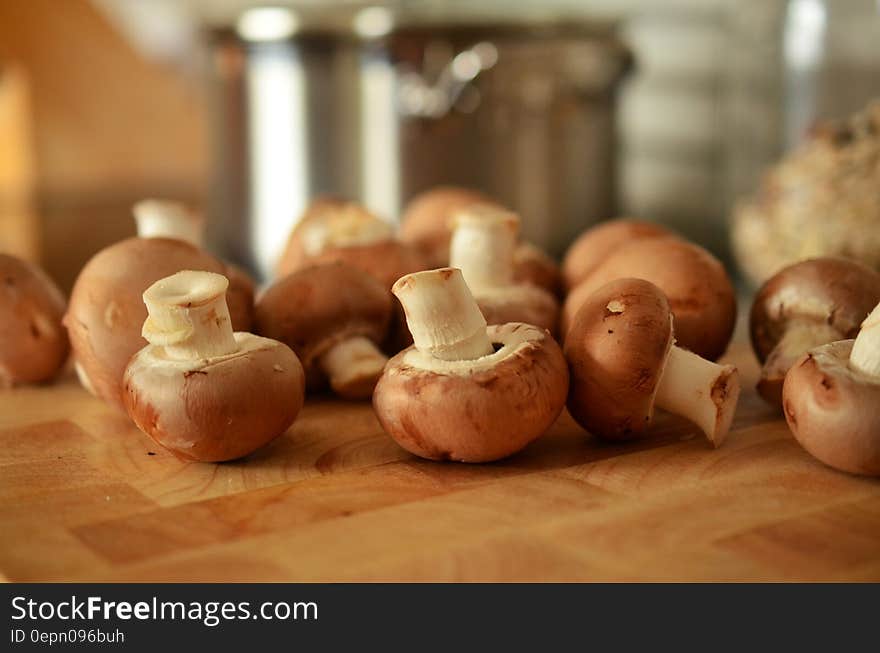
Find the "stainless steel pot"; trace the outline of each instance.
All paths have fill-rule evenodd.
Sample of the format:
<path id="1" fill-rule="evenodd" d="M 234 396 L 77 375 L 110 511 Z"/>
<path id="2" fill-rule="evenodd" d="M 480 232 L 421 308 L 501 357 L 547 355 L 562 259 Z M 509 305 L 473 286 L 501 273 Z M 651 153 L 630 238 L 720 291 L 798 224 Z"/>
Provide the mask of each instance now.
<path id="1" fill-rule="evenodd" d="M 215 172 L 211 205 L 213 246 L 267 278 L 296 217 L 310 198 L 327 193 L 356 198 L 389 220 L 397 220 L 404 202 L 415 194 L 436 184 L 459 184 L 481 189 L 521 212 L 524 236 L 556 254 L 585 226 L 614 213 L 616 87 L 631 63 L 628 52 L 617 39 L 613 25 L 582 22 L 427 22 L 395 15 L 379 6 L 312 23 L 283 9 L 249 11 L 289 12 L 272 20 L 239 21 L 237 29 L 216 29 L 210 34 Z"/>

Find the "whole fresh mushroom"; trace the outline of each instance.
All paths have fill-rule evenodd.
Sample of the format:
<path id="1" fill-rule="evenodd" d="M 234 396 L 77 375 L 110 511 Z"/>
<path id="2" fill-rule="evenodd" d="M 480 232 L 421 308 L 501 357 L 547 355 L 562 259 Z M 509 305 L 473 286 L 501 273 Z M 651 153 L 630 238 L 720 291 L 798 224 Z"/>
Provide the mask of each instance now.
<path id="1" fill-rule="evenodd" d="M 520 219 L 514 214 L 491 204 L 473 204 L 456 214 L 450 253 L 451 267 L 460 269 L 465 281 L 472 293 L 487 323 L 491 325 L 522 322 L 546 329 L 552 334 L 556 332 L 559 310 L 558 304 L 554 296 L 538 287 L 527 284 L 518 284 L 513 280 L 514 256 Z"/>
<path id="2" fill-rule="evenodd" d="M 281 256 L 276 265 L 276 276 L 283 276 L 308 264 L 308 258 L 315 252 L 306 252 L 306 244 L 312 249 L 317 243 L 307 238 L 308 231 L 305 226 L 311 223 L 321 223 L 347 211 L 356 211 L 371 219 L 376 216 L 367 213 L 356 204 L 340 197 L 329 195 L 323 195 L 314 198 L 308 203 L 299 216 L 289 234 L 287 242 Z"/>
<path id="3" fill-rule="evenodd" d="M 488 327 L 459 270 L 445 268 L 408 275 L 397 282 L 392 290 L 403 304 L 415 344 L 389 361 L 373 395 L 374 410 L 385 431 L 406 450 L 426 459 L 471 462 L 488 462 L 512 455 L 543 434 L 555 421 L 564 406 L 568 383 L 568 370 L 558 344 L 542 329 L 518 322 Z"/>
<path id="4" fill-rule="evenodd" d="M 48 276 L 37 266 L 9 255 L 0 254 L 0 389 L 9 388 L 16 385 L 45 382 L 55 378 L 65 363 L 69 350 L 68 337 L 60 322 L 65 309 L 65 297 Z"/>
<path id="5" fill-rule="evenodd" d="M 391 294 L 375 279 L 343 263 L 328 263 L 308 267 L 286 276 L 267 289 L 258 300 L 256 309 L 258 333 L 285 343 L 297 353 L 305 368 L 311 389 L 319 388 L 326 379 L 335 393 L 346 398 L 357 399 L 370 397 L 388 359 L 377 347 L 385 338 L 392 316 Z"/>
<path id="6" fill-rule="evenodd" d="M 314 259 L 329 250 L 346 247 L 364 247 L 393 240 L 394 235 L 392 226 L 369 211 L 358 203 L 334 197 L 318 197 L 308 205 L 291 232 L 284 250 L 276 266 L 276 273 L 279 278 L 314 263 Z"/>
<path id="7" fill-rule="evenodd" d="M 110 404 L 122 409 L 122 376 L 129 359 L 146 344 L 141 334 L 141 327 L 148 314 L 142 299 L 143 292 L 153 283 L 182 270 L 197 270 L 223 274 L 229 270 L 225 264 L 201 249 L 175 236 L 171 238 L 161 237 L 134 237 L 116 243 L 95 254 L 82 269 L 74 285 L 67 311 L 63 320 L 69 335 L 74 358 L 74 366 L 84 387 Z M 250 328 L 250 308 L 246 320 L 240 313 L 238 319 L 247 323 L 242 324 L 233 317 L 233 329 Z M 137 222 L 140 229 L 145 222 L 143 211 Z"/>
<path id="8" fill-rule="evenodd" d="M 296 418 L 304 402 L 304 375 L 302 367 L 294 352 L 282 343 L 243 332 L 234 333 L 225 299 L 228 280 L 218 273 L 183 271 L 153 283 L 142 295 L 149 314 L 143 325 L 143 336 L 149 344 L 133 356 L 125 370 L 123 379 L 125 408 L 135 424 L 155 441 L 182 459 L 207 462 L 218 462 L 236 459 L 249 454 L 284 433 Z"/>
<path id="9" fill-rule="evenodd" d="M 757 388 L 761 396 L 770 403 L 782 407 L 782 389 L 786 374 L 797 359 L 814 347 L 836 341 L 854 338 L 858 332 L 860 323 L 880 300 L 880 274 L 858 262 L 839 258 L 819 258 L 793 264 L 785 268 L 764 283 L 757 293 L 750 312 L 750 332 L 753 349 L 763 366 Z"/>
<path id="10" fill-rule="evenodd" d="M 567 405 L 572 417 L 586 430 L 599 437 L 611 440 L 629 439 L 643 433 L 651 426 L 655 406 L 685 418 L 697 425 L 715 447 L 720 446 L 726 437 L 734 414 L 740 390 L 737 369 L 730 365 L 718 365 L 675 345 L 672 314 L 666 296 L 658 287 L 647 281 L 638 279 L 618 279 L 601 287 L 582 304 L 574 319 L 564 347 L 571 374 L 571 382 Z"/>
<path id="11" fill-rule="evenodd" d="M 156 199 L 145 199 L 135 204 L 133 210 L 139 238 L 169 238 L 185 241 L 200 249 L 205 249 L 204 238 L 205 222 L 202 216 L 191 210 L 182 203 L 170 200 Z M 240 267 L 228 262 L 223 262 L 225 266 L 224 275 L 229 279 L 229 289 L 226 296 L 234 331 L 250 331 L 253 321 L 255 283 L 252 277 Z"/>
<path id="12" fill-rule="evenodd" d="M 576 313 L 585 300 L 610 281 L 622 278 L 637 278 L 649 280 L 663 291 L 675 316 L 676 338 L 679 345 L 704 358 L 715 360 L 723 354 L 731 340 L 736 318 L 736 299 L 734 287 L 722 264 L 706 250 L 692 243 L 673 237 L 655 237 L 638 239 L 615 249 L 592 273 L 570 292 L 563 306 L 560 331 L 565 337 Z"/>
<path id="13" fill-rule="evenodd" d="M 474 204 L 491 205 L 500 210 L 506 209 L 481 192 L 466 188 L 451 186 L 438 186 L 415 196 L 405 207 L 400 228 L 400 239 L 405 243 L 416 246 L 423 252 L 432 267 L 442 267 L 450 264 L 450 251 L 453 220 L 456 214 Z M 519 242 L 514 253 L 514 281 L 537 286 L 556 296 L 560 296 L 561 286 L 559 267 L 552 258 L 535 245 L 527 242 Z"/>
<path id="14" fill-rule="evenodd" d="M 279 274 L 289 274 L 309 265 L 337 262 L 345 263 L 375 278 L 389 291 L 396 280 L 404 275 L 430 267 L 421 250 L 395 239 L 391 225 L 355 202 L 329 198 L 322 198 L 312 203 L 291 234 L 286 251 L 278 267 Z M 401 307 L 397 304 L 395 316 L 384 347 L 391 352 L 400 351 L 411 343 Z"/>
<path id="15" fill-rule="evenodd" d="M 792 366 L 785 379 L 783 391 L 783 402 L 786 419 L 795 437 L 810 454 L 831 467 L 855 474 L 880 476 L 880 304 L 864 321 L 856 338 L 823 345 L 809 351 Z"/>
<path id="16" fill-rule="evenodd" d="M 652 238 L 662 236 L 675 236 L 671 231 L 659 224 L 631 219 L 616 219 L 601 223 L 585 231 L 570 245 L 563 259 L 562 268 L 562 277 L 565 288 L 569 290 L 574 288 L 587 277 L 613 252 L 621 246 L 642 238 Z"/>

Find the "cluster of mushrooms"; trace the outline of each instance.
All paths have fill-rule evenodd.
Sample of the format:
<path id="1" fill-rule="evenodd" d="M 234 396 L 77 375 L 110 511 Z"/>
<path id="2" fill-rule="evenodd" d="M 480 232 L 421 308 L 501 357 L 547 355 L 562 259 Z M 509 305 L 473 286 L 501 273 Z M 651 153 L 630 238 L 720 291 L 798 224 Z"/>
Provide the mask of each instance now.
<path id="1" fill-rule="evenodd" d="M 736 315 L 735 290 L 722 264 L 707 251 L 656 224 L 624 219 L 604 223 L 583 233 L 570 247 L 560 268 L 542 251 L 519 238 L 519 217 L 487 196 L 465 189 L 441 186 L 416 197 L 406 208 L 399 232 L 358 204 L 330 197 L 314 201 L 292 230 L 272 284 L 258 293 L 246 272 L 204 251 L 201 220 L 179 203 L 151 200 L 134 206 L 139 235 L 98 252 L 80 272 L 67 307 L 61 293 L 37 267 L 0 255 L 0 385 L 51 381 L 63 367 L 70 351 L 80 383 L 91 393 L 126 412 L 143 432 L 184 460 L 220 462 L 245 456 L 287 431 L 310 393 L 329 391 L 348 399 L 370 399 L 381 427 L 405 449 L 427 459 L 486 463 L 512 455 L 547 431 L 565 407 L 584 429 L 605 440 L 624 440 L 650 433 L 655 407 L 683 417 L 698 427 L 715 447 L 724 441 L 734 417 L 741 386 L 736 367 L 715 362 L 729 346 Z M 854 473 L 880 474 L 880 274 L 845 259 L 816 259 L 795 264 L 768 280 L 758 293 L 750 315 L 752 343 L 763 366 L 759 394 L 782 408 L 795 437 L 811 454 L 831 466 Z"/>

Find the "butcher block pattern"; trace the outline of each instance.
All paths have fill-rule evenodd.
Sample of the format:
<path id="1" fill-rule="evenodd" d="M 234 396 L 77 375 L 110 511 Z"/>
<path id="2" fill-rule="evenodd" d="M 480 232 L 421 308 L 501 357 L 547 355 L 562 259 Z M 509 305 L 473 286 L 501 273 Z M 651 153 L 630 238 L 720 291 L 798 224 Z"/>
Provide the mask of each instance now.
<path id="1" fill-rule="evenodd" d="M 495 464 L 473 465 L 426 462 L 407 454 L 382 432 L 368 404 L 324 399 L 309 402 L 294 426 L 271 445 L 244 460 L 220 465 L 181 463 L 137 431 L 125 417 L 92 398 L 69 376 L 54 386 L 0 392 L 0 576 L 13 581 L 335 581 L 880 580 L 880 481 L 841 474 L 812 459 L 796 444 L 781 418 L 751 390 L 758 369 L 746 347 L 736 344 L 730 357 L 742 367 L 746 387 L 732 432 L 724 446 L 714 451 L 691 424 L 659 414 L 651 438 L 625 444 L 607 444 L 587 435 L 564 413 L 549 434 L 515 457 Z"/>

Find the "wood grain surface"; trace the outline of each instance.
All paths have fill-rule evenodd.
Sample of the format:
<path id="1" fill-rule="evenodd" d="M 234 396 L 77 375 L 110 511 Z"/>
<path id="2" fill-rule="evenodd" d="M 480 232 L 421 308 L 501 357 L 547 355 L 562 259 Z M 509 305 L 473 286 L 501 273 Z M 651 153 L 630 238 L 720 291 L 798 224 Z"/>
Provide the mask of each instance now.
<path id="1" fill-rule="evenodd" d="M 349 403 L 328 399 L 310 401 L 289 433 L 245 460 L 219 465 L 182 463 L 153 444 L 122 416 L 85 393 L 70 376 L 51 387 L 17 389 L 0 395 L 0 575 L 14 581 L 66 580 L 153 581 L 374 581 L 787 580 L 880 580 L 880 482 L 833 471 L 811 458 L 793 440 L 785 424 L 751 389 L 757 369 L 745 345 L 734 345 L 731 356 L 744 372 L 746 386 L 732 433 L 723 447 L 713 451 L 693 426 L 670 416 L 659 416 L 652 437 L 635 443 L 610 445 L 588 436 L 565 413 L 549 434 L 512 459 L 489 465 L 431 463 L 409 456 L 381 431 L 368 403 Z"/>

